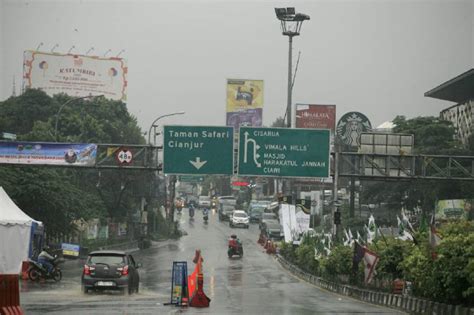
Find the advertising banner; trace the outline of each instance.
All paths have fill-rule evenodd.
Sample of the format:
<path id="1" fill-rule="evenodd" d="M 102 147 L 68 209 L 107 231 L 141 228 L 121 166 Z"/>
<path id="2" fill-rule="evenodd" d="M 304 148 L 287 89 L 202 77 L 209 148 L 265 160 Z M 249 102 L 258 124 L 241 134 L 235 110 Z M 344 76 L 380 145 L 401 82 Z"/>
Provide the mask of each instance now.
<path id="1" fill-rule="evenodd" d="M 335 131 L 336 109 L 336 105 L 320 105 L 300 104 L 296 104 L 296 128 L 302 128 L 325 129 L 330 129 L 333 135 Z"/>
<path id="2" fill-rule="evenodd" d="M 64 256 L 78 257 L 79 255 L 80 249 L 80 245 L 76 244 L 62 243 L 61 246 L 62 251 Z"/>
<path id="3" fill-rule="evenodd" d="M 52 143 L 25 142 L 0 142 L 0 164 L 25 164 L 32 165 L 85 166 L 94 166 L 96 161 L 97 148 L 97 144 Z"/>
<path id="4" fill-rule="evenodd" d="M 171 296 L 171 300 L 170 304 L 181 305 L 183 297 L 188 297 L 188 291 L 187 282 L 188 278 L 187 273 L 187 262 L 183 261 L 173 261 L 172 279 Z"/>
<path id="5" fill-rule="evenodd" d="M 234 79 L 227 79 L 227 112 L 237 112 L 243 110 L 252 109 L 263 108 L 263 80 L 256 80 Z"/>
<path id="6" fill-rule="evenodd" d="M 263 110 L 260 108 L 258 109 L 254 109 L 244 110 L 236 112 L 227 112 L 226 117 L 226 126 L 230 126 L 234 128 L 234 132 L 238 132 L 240 126 L 254 127 L 258 127 L 262 126 L 262 114 Z"/>
<path id="7" fill-rule="evenodd" d="M 103 95 L 107 98 L 115 100 L 126 100 L 127 76 L 128 68 L 124 59 L 118 58 L 103 58 L 95 56 L 89 56 L 70 54 L 51 53 L 35 51 L 24 51 L 24 69 L 23 78 L 25 88 L 34 88 L 41 89 L 49 95 L 64 93 L 70 96 L 80 97 L 92 95 Z"/>
<path id="8" fill-rule="evenodd" d="M 472 218 L 472 211 L 473 213 L 472 204 L 472 200 L 458 199 L 452 200 L 439 200 L 436 206 L 436 212 L 435 217 L 440 220 L 451 219 L 468 219 Z"/>

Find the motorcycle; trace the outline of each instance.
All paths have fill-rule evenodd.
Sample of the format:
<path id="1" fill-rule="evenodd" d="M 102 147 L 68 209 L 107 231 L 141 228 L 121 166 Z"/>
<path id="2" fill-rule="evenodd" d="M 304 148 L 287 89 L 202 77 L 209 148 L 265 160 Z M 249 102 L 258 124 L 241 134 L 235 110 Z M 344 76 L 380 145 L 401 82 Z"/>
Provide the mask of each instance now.
<path id="1" fill-rule="evenodd" d="M 203 210 L 203 219 L 205 224 L 207 224 L 208 223 L 209 215 L 208 216 L 209 210 L 207 208 Z"/>
<path id="2" fill-rule="evenodd" d="M 189 215 L 190 219 L 193 219 L 194 215 L 195 212 L 194 207 L 190 207 L 189 210 Z"/>
<path id="3" fill-rule="evenodd" d="M 60 263 L 64 262 L 64 259 L 55 256 L 54 260 L 50 262 L 53 266 L 51 273 L 48 273 L 47 268 L 37 261 L 29 259 L 29 263 L 30 265 L 28 271 L 28 276 L 31 281 L 37 281 L 41 279 L 47 280 L 48 279 L 52 279 L 56 282 L 59 282 L 62 278 L 62 272 L 59 266 Z"/>
<path id="4" fill-rule="evenodd" d="M 243 248 L 242 244 L 239 239 L 238 239 L 232 235 L 228 242 L 228 251 L 227 251 L 229 259 L 233 257 L 231 256 L 238 255 L 241 259 L 243 255 Z"/>

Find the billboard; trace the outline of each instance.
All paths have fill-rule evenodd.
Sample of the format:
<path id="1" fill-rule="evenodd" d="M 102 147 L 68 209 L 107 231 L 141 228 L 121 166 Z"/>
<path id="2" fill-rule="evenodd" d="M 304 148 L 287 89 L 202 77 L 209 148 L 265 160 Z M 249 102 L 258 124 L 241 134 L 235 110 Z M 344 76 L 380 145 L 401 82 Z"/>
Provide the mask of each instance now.
<path id="1" fill-rule="evenodd" d="M 302 128 L 325 129 L 330 129 L 333 135 L 335 131 L 336 109 L 336 105 L 320 105 L 300 104 L 296 104 L 296 128 Z"/>
<path id="2" fill-rule="evenodd" d="M 226 112 L 236 112 L 244 110 L 251 109 L 263 108 L 263 80 L 256 80 L 234 79 L 227 79 L 227 103 Z"/>
<path id="3" fill-rule="evenodd" d="M 242 111 L 236 112 L 227 112 L 226 125 L 234 128 L 234 132 L 238 132 L 240 126 L 253 127 L 257 127 L 262 126 L 262 109 L 261 108 L 257 109 L 250 109 Z"/>
<path id="4" fill-rule="evenodd" d="M 227 80 L 226 115 L 226 126 L 233 126 L 236 137 L 238 137 L 239 126 L 258 127 L 262 126 L 263 117 L 263 80 L 228 79 Z"/>
<path id="5" fill-rule="evenodd" d="M 92 95 L 103 95 L 107 98 L 115 100 L 121 100 L 125 101 L 127 96 L 126 92 L 127 84 L 126 78 L 128 70 L 125 60 L 120 58 L 103 58 L 95 56 L 89 56 L 70 54 L 51 53 L 35 51 L 24 51 L 24 68 L 23 79 L 25 88 L 34 88 L 41 89 L 49 95 L 64 93 L 70 96 L 81 97 Z"/>
<path id="6" fill-rule="evenodd" d="M 39 165 L 77 166 L 95 166 L 97 151 L 97 144 L 56 143 L 22 142 L 0 142 L 0 164 L 16 164 Z"/>
<path id="7" fill-rule="evenodd" d="M 467 200 L 463 199 L 455 199 L 451 200 L 439 200 L 436 205 L 435 216 L 437 220 L 456 219 L 472 219 L 473 213 L 472 200 L 468 199 Z"/>

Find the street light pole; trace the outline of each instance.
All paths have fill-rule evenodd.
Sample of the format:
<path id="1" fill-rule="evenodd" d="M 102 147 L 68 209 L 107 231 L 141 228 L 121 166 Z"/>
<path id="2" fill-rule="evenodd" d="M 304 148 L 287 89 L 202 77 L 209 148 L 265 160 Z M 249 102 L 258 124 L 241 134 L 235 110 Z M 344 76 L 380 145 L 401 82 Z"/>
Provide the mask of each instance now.
<path id="1" fill-rule="evenodd" d="M 290 128 L 292 127 L 292 48 L 293 36 L 289 36 L 289 46 L 288 67 L 288 89 L 287 94 L 288 92 L 287 99 L 287 112 L 286 110 L 287 116 L 287 127 Z"/>
<path id="2" fill-rule="evenodd" d="M 56 143 L 57 141 L 57 136 L 58 128 L 59 116 L 64 107 L 69 104 L 73 102 L 81 99 L 85 99 L 99 97 L 100 97 L 104 95 L 100 95 L 94 96 L 90 95 L 88 96 L 87 96 L 72 98 L 67 101 L 61 105 L 57 113 L 56 112 L 55 125 L 55 129 L 54 136 Z"/>
<path id="3" fill-rule="evenodd" d="M 282 34 L 289 37 L 289 45 L 288 68 L 288 87 L 287 106 L 286 111 L 287 123 L 287 127 L 290 128 L 292 127 L 292 89 L 293 85 L 292 70 L 292 45 L 294 36 L 299 36 L 303 21 L 311 19 L 309 16 L 301 13 L 296 13 L 294 7 L 290 7 L 286 8 L 275 8 L 275 12 L 278 19 L 281 23 Z"/>
<path id="4" fill-rule="evenodd" d="M 153 127 L 157 127 L 155 125 L 157 121 L 165 117 L 167 117 L 175 115 L 181 115 L 186 113 L 183 111 L 179 111 L 181 112 L 177 112 L 163 115 L 156 118 L 150 126 L 148 134 L 148 144 L 151 145 L 151 132 Z"/>

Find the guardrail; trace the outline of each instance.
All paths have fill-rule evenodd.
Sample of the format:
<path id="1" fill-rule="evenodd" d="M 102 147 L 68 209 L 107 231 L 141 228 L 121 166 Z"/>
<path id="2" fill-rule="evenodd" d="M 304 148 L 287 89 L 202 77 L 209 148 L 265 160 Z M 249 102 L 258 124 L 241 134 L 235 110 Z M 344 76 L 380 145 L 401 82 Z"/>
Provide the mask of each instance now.
<path id="1" fill-rule="evenodd" d="M 353 286 L 335 283 L 331 282 L 310 274 L 304 271 L 287 261 L 281 256 L 277 254 L 276 259 L 282 266 L 293 274 L 305 281 L 327 290 L 361 300 L 369 303 L 397 309 L 414 314 L 459 315 L 474 315 L 474 308 L 465 307 L 460 305 L 450 305 L 431 301 L 410 296 L 386 293 L 363 289 Z"/>

